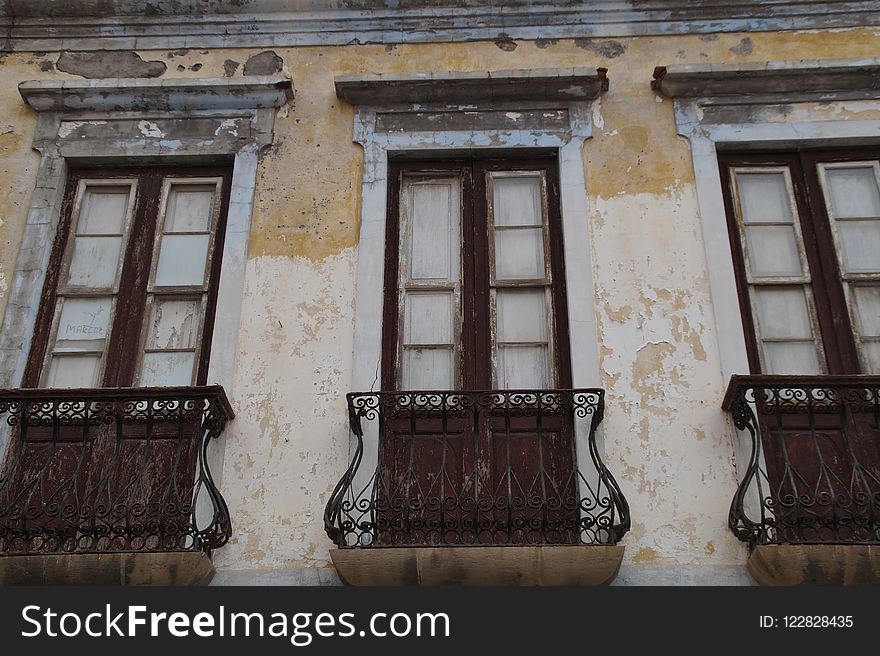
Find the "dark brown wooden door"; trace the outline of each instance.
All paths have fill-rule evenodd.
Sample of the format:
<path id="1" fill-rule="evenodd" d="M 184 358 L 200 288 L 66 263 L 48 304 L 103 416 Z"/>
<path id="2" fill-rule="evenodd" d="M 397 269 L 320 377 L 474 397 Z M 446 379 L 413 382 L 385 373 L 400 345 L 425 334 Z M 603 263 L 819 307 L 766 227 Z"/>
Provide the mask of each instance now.
<path id="1" fill-rule="evenodd" d="M 398 539 L 415 543 L 521 543 L 546 539 L 547 516 L 554 527 L 571 513 L 576 491 L 572 421 L 550 415 L 534 395 L 492 395 L 489 390 L 548 390 L 570 387 L 569 349 L 557 166 L 553 157 L 527 160 L 465 160 L 390 163 L 381 384 L 386 391 L 422 391 L 420 410 L 402 408 L 397 416 L 387 412 L 381 438 L 380 487 L 398 501 Z M 449 391 L 473 392 L 483 390 L 486 394 L 457 396 Z"/>
<path id="2" fill-rule="evenodd" d="M 859 502 L 880 493 L 880 434 L 872 406 L 857 399 L 859 391 L 817 386 L 825 375 L 854 375 L 880 372 L 877 341 L 880 329 L 880 150 L 865 149 L 724 155 L 720 157 L 730 233 L 751 373 L 802 375 L 803 388 L 776 389 L 756 405 L 774 511 L 785 541 L 817 542 L 858 536 L 855 526 L 878 523 L 876 504 Z"/>

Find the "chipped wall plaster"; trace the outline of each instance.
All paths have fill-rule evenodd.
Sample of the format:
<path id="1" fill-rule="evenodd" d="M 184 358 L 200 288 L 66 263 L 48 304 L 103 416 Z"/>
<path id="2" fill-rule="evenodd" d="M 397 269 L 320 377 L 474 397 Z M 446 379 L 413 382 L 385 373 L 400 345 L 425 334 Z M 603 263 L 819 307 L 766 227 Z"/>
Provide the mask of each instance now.
<path id="1" fill-rule="evenodd" d="M 236 419 L 227 430 L 227 449 L 223 482 L 235 528 L 230 544 L 214 556 L 218 568 L 290 569 L 301 566 L 327 566 L 327 541 L 323 531 L 323 509 L 330 492 L 348 463 L 348 438 L 345 393 L 350 387 L 355 249 L 351 248 L 317 262 L 298 257 L 262 256 L 249 260 L 240 334 L 241 347 L 237 359 Z"/>
<path id="2" fill-rule="evenodd" d="M 592 218 L 594 263 L 603 385 L 609 390 L 604 425 L 606 463 L 613 472 L 618 472 L 633 516 L 633 528 L 625 543 L 632 546 L 625 556 L 632 564 L 734 562 L 743 557 L 742 547 L 726 529 L 726 510 L 736 483 L 733 454 L 725 418 L 719 409 L 724 386 L 717 363 L 717 349 L 711 323 L 712 307 L 705 278 L 696 200 L 691 188 L 660 194 L 634 194 L 596 200 Z M 710 553 L 703 546 L 710 541 L 714 545 Z"/>
<path id="3" fill-rule="evenodd" d="M 166 63 L 160 60 L 145 61 L 138 53 L 130 51 L 110 51 L 80 52 L 62 51 L 54 66 L 60 71 L 90 79 L 99 78 L 150 78 L 162 76 L 166 71 L 168 67 Z"/>

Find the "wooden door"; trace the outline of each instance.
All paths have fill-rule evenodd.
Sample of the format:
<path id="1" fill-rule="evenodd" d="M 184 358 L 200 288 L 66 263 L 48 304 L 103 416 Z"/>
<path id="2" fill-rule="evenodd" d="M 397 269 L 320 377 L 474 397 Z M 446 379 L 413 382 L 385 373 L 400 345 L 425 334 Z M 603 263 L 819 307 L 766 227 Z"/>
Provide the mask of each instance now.
<path id="1" fill-rule="evenodd" d="M 534 393 L 570 386 L 563 260 L 555 159 L 391 163 L 390 172 L 382 374 L 383 390 L 421 392 L 414 407 L 412 395 L 401 395 L 398 409 L 387 408 L 381 434 L 379 486 L 398 501 L 398 538 L 415 543 L 486 543 L 537 542 L 546 539 L 544 525 L 558 526 L 575 505 L 574 444 L 571 426 L 538 401 Z M 518 396 L 505 392 L 514 388 L 531 391 Z M 416 524 L 411 531 L 400 523 Z M 435 530 L 422 530 L 429 523 Z"/>

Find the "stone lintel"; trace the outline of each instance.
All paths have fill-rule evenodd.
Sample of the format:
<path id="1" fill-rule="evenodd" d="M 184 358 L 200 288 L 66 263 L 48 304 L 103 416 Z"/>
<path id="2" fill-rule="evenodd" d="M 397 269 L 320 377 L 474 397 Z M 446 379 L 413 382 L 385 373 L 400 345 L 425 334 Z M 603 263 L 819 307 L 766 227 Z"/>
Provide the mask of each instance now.
<path id="1" fill-rule="evenodd" d="M 19 91 L 26 102 L 37 111 L 87 112 L 92 111 L 188 111 L 227 109 L 255 109 L 280 107 L 294 97 L 294 87 L 291 78 L 276 76 L 250 76 L 237 78 L 157 79 L 118 78 L 87 80 L 51 80 L 27 81 L 19 83 Z"/>
<path id="2" fill-rule="evenodd" d="M 602 92 L 608 89 L 607 69 L 574 68 L 570 69 L 548 69 L 460 72 L 429 72 L 397 74 L 349 74 L 337 76 L 335 82 L 337 96 L 353 105 L 437 104 L 453 104 L 484 105 L 495 102 L 514 101 L 581 101 L 594 99 Z"/>
<path id="3" fill-rule="evenodd" d="M 827 100 L 837 95 L 856 94 L 880 97 L 880 58 L 838 60 L 808 60 L 698 65 L 673 65 L 656 67 L 651 85 L 654 90 L 672 98 L 738 97 L 746 101 L 750 97 L 812 94 Z"/>

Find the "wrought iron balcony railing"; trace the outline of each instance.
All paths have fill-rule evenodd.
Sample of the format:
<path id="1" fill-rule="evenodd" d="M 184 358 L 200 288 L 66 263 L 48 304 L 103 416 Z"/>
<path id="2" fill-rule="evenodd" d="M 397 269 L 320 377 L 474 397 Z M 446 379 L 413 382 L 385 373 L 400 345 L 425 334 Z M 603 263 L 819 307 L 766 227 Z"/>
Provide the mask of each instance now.
<path id="1" fill-rule="evenodd" d="M 790 543 L 880 543 L 880 376 L 732 376 L 722 407 L 731 413 L 735 426 L 748 440 L 747 469 L 732 502 L 729 519 L 730 528 L 738 538 L 752 545 Z"/>
<path id="2" fill-rule="evenodd" d="M 596 444 L 596 432 L 604 413 L 604 391 L 600 389 L 574 390 L 515 390 L 474 392 L 430 391 L 351 393 L 347 395 L 350 427 L 355 442 L 351 463 L 326 504 L 324 519 L 327 534 L 338 547 L 483 545 L 616 544 L 630 527 L 629 507 L 615 479 L 603 463 Z"/>
<path id="3" fill-rule="evenodd" d="M 0 390 L 0 454 L 5 441 L 5 457 L 0 475 L 0 555 L 26 554 L 191 551 L 207 551 L 226 545 L 232 530 L 227 506 L 211 475 L 208 454 L 209 443 L 221 435 L 227 422 L 234 414 L 221 386 L 176 388 Z"/>

